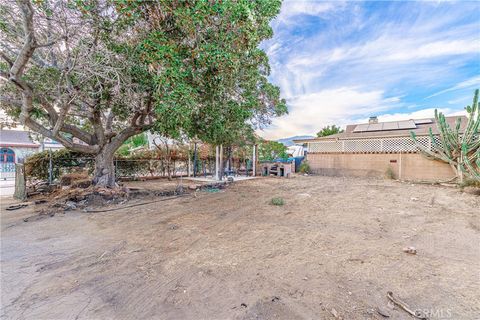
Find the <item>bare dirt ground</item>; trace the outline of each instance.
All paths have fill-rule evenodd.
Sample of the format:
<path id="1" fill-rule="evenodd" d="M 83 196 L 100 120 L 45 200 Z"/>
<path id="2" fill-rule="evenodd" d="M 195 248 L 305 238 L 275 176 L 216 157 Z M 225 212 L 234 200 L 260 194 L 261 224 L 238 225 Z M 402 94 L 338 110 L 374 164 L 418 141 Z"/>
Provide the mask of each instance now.
<path id="1" fill-rule="evenodd" d="M 288 179 L 264 178 L 236 183 L 221 192 L 198 192 L 196 197 L 191 196 L 111 212 L 95 213 L 72 211 L 35 221 L 23 222 L 23 218 L 31 216 L 35 208 L 31 206 L 17 211 L 5 211 L 5 206 L 13 202 L 2 199 L 1 224 L 1 315 L 3 319 L 336 319 L 384 319 L 375 309 L 380 308 L 394 319 L 412 319 L 405 311 L 389 307 L 386 293 L 390 290 L 413 308 L 429 313 L 429 319 L 478 319 L 480 314 L 480 248 L 480 198 L 451 188 L 368 179 L 298 176 Z M 284 197 L 284 206 L 274 206 L 269 203 L 272 197 Z M 417 254 L 411 255 L 402 251 L 405 246 L 416 246 Z"/>

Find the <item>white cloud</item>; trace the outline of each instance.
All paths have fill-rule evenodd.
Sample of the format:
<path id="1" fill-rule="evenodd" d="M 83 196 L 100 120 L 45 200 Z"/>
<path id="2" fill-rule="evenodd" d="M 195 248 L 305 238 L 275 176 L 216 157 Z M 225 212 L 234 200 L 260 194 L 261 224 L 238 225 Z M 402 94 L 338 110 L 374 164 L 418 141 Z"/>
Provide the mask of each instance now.
<path id="1" fill-rule="evenodd" d="M 456 55 L 475 53 L 478 53 L 480 49 L 480 39 L 475 39 L 458 40 L 442 41 L 436 41 L 416 46 L 416 43 L 405 43 L 404 47 L 384 57 L 384 60 L 399 61 L 408 61 L 414 59 L 418 60 L 421 59 L 427 59 L 436 57 Z"/>
<path id="2" fill-rule="evenodd" d="M 290 0 L 283 2 L 281 12 L 279 16 L 279 21 L 286 22 L 299 15 L 305 15 L 318 16 L 331 11 L 337 10 L 344 7 L 344 2 L 342 1 L 331 2 L 319 1 Z"/>
<path id="3" fill-rule="evenodd" d="M 371 115 L 378 115 L 382 120 L 432 117 L 437 103 L 453 107 L 440 109 L 449 114 L 461 108 L 464 104 L 454 105 L 465 92 L 455 91 L 479 84 L 480 76 L 472 77 L 472 63 L 480 58 L 480 40 L 478 36 L 478 20 L 471 15 L 480 5 L 473 2 L 465 3 L 440 3 L 433 5 L 420 2 L 382 2 L 372 7 L 363 2 L 285 1 L 280 14 L 273 24 L 275 37 L 264 44 L 270 59 L 272 68 L 271 80 L 280 86 L 283 97 L 287 99 L 290 114 L 274 120 L 272 125 L 260 134 L 271 139 L 304 134 L 313 134 L 326 125 L 344 125 L 357 122 Z M 431 97 L 450 92 L 445 98 L 448 102 L 433 100 L 422 100 L 425 96 L 436 91 Z M 449 83 L 459 83 L 449 88 Z"/>
<path id="4" fill-rule="evenodd" d="M 434 116 L 435 108 L 429 108 L 425 109 L 419 110 L 413 112 L 407 113 L 401 113 L 385 114 L 378 116 L 379 121 L 384 122 L 393 121 L 397 121 L 411 119 L 416 119 L 433 118 Z M 461 111 L 456 110 L 448 108 L 439 108 L 438 111 L 441 112 L 447 116 L 453 116 L 466 115 L 465 110 Z M 367 122 L 369 118 L 365 118 L 360 122 Z"/>
<path id="5" fill-rule="evenodd" d="M 476 86 L 480 86 L 480 76 L 477 76 L 461 82 L 452 87 L 442 90 L 431 95 L 424 99 L 428 99 L 448 92 L 457 90 Z"/>
<path id="6" fill-rule="evenodd" d="M 263 131 L 258 131 L 260 135 L 268 139 L 276 139 L 289 136 L 307 134 L 314 134 L 323 127 L 334 124 L 344 126 L 355 121 L 356 118 L 371 115 L 377 112 L 383 112 L 389 109 L 399 101 L 399 97 L 384 98 L 382 91 L 360 91 L 355 88 L 335 88 L 337 89 L 324 90 L 314 93 L 297 96 L 289 100 L 290 113 L 287 115 L 274 120 L 272 125 L 267 129 Z"/>

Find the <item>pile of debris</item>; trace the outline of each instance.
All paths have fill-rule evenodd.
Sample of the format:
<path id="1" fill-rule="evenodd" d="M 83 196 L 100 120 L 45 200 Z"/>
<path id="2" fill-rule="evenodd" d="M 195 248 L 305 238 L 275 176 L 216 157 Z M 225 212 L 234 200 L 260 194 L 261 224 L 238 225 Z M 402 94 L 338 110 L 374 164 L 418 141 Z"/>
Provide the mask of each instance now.
<path id="1" fill-rule="evenodd" d="M 35 216 L 29 217 L 25 221 L 35 220 L 61 213 L 73 210 L 81 210 L 91 212 L 99 212 L 95 208 L 118 204 L 124 205 L 127 202 L 134 199 L 151 199 L 145 203 L 159 201 L 164 201 L 158 198 L 160 197 L 166 200 L 190 193 L 195 193 L 195 197 L 197 191 L 211 192 L 217 192 L 227 187 L 230 183 L 200 184 L 190 185 L 184 188 L 182 184 L 177 185 L 176 189 L 164 190 L 152 190 L 136 188 L 129 188 L 121 186 L 114 188 L 109 188 L 94 186 L 86 173 L 78 172 L 62 176 L 58 184 L 49 184 L 43 181 L 36 181 L 28 186 L 28 195 L 31 201 L 29 204 L 42 205 L 37 211 Z M 109 211 L 117 209 L 108 208 L 101 211 Z M 131 206 L 136 206 L 139 204 L 132 204 Z"/>
<path id="2" fill-rule="evenodd" d="M 28 184 L 26 188 L 27 197 L 32 197 L 32 196 L 48 194 L 52 192 L 58 188 L 59 186 L 54 184 L 50 184 L 46 181 L 38 180 L 37 181 L 33 181 Z"/>

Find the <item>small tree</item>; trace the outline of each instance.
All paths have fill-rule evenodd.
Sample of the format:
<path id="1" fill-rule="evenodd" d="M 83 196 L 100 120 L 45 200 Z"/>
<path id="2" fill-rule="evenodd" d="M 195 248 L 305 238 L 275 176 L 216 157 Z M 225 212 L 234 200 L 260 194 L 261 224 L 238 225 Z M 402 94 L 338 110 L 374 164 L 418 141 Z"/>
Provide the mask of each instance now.
<path id="1" fill-rule="evenodd" d="M 472 105 L 465 108 L 467 112 L 467 124 L 464 133 L 460 132 L 462 118 L 458 118 L 456 122 L 455 128 L 451 128 L 447 122 L 444 115 L 435 110 L 435 117 L 437 126 L 439 133 L 439 142 L 436 141 L 431 128 L 430 127 L 429 133 L 432 149 L 427 148 L 420 144 L 414 132 L 411 132 L 411 136 L 420 152 L 429 158 L 443 161 L 449 164 L 455 172 L 460 182 L 463 182 L 464 175 L 475 180 L 480 180 L 480 115 L 478 99 L 479 91 L 478 88 L 475 92 Z"/>
<path id="2" fill-rule="evenodd" d="M 259 145 L 259 160 L 262 161 L 271 161 L 278 158 L 283 159 L 287 159 L 288 157 L 287 151 L 287 147 L 281 143 L 275 141 L 271 141 L 263 140 Z"/>
<path id="3" fill-rule="evenodd" d="M 317 137 L 322 137 L 331 135 L 344 132 L 342 131 L 344 130 L 335 125 L 331 125 L 333 126 L 327 126 L 322 129 L 317 133 Z"/>

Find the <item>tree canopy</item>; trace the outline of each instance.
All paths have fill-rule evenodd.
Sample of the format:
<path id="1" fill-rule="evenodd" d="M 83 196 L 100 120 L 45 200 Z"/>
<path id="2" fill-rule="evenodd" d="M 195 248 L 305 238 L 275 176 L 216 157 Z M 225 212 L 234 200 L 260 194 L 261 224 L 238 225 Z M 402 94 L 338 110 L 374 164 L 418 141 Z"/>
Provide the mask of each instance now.
<path id="1" fill-rule="evenodd" d="M 322 137 L 331 135 L 339 133 L 342 133 L 344 130 L 339 127 L 335 125 L 330 125 L 332 126 L 327 126 L 323 128 L 317 133 L 317 137 Z"/>
<path id="2" fill-rule="evenodd" d="M 259 160 L 262 161 L 271 161 L 277 159 L 287 159 L 288 157 L 287 151 L 287 147 L 281 143 L 280 142 L 264 140 L 265 141 L 260 142 L 258 148 L 259 156 Z"/>
<path id="3" fill-rule="evenodd" d="M 247 1 L 158 1 L 154 2 L 97 0 L 93 1 L 63 0 L 37 1 L 19 0 L 0 4 L 0 57 L 1 100 L 3 109 L 33 130 L 58 141 L 71 150 L 95 155 L 97 164 L 94 182 L 110 186 L 114 184 L 113 167 L 113 154 L 128 138 L 146 130 L 152 130 L 169 137 L 187 136 L 216 144 L 232 142 L 252 133 L 255 128 L 268 124 L 271 118 L 287 112 L 285 101 L 281 99 L 279 89 L 268 81 L 269 69 L 267 55 L 257 47 L 261 41 L 270 37 L 272 33 L 269 23 L 279 11 L 281 2 L 277 0 Z"/>

